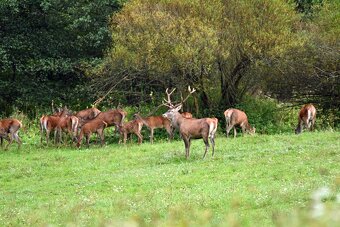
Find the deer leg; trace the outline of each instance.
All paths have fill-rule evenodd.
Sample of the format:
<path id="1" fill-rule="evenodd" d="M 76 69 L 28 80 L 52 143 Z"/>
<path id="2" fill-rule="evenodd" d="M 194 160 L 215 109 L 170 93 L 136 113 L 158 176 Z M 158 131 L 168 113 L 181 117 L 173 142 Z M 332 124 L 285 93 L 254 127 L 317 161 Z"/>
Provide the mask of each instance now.
<path id="1" fill-rule="evenodd" d="M 18 148 L 19 150 L 22 144 L 22 142 L 17 133 L 17 132 L 13 134 L 14 139 L 15 139 L 18 144 Z"/>
<path id="2" fill-rule="evenodd" d="M 54 129 L 54 143 L 57 144 L 58 140 L 57 135 L 58 137 L 58 130 Z"/>
<path id="3" fill-rule="evenodd" d="M 4 137 L 8 142 L 9 143 L 5 146 L 5 150 L 8 150 L 9 145 L 11 144 L 13 140 L 12 135 L 13 134 L 9 134 L 9 137 L 8 135 L 5 137 Z"/>
<path id="4" fill-rule="evenodd" d="M 209 144 L 208 140 L 208 136 L 204 136 L 203 138 L 205 145 L 205 152 L 203 156 L 203 160 L 205 158 L 210 145 Z"/>
<path id="5" fill-rule="evenodd" d="M 229 123 L 226 129 L 226 131 L 227 139 L 229 136 L 230 131 L 233 127 L 234 126 L 230 126 Z"/>
<path id="6" fill-rule="evenodd" d="M 236 138 L 237 132 L 235 125 L 233 128 L 234 128 L 234 138 Z"/>
<path id="7" fill-rule="evenodd" d="M 138 138 L 138 144 L 140 145 L 142 142 L 143 138 L 141 134 L 139 133 L 141 132 L 137 132 L 136 134 Z"/>
<path id="8" fill-rule="evenodd" d="M 186 137 L 183 135 L 182 136 L 185 146 L 185 154 L 187 160 L 189 157 L 190 142 L 190 140 Z"/>
<path id="9" fill-rule="evenodd" d="M 87 148 L 89 148 L 90 136 L 90 134 L 85 134 L 86 140 Z"/>
<path id="10" fill-rule="evenodd" d="M 150 143 L 153 144 L 153 139 L 154 129 L 153 128 L 149 129 L 151 130 L 150 133 Z"/>
<path id="11" fill-rule="evenodd" d="M 46 141 L 48 147 L 49 142 L 50 130 L 46 129 Z"/>
<path id="12" fill-rule="evenodd" d="M 127 132 L 124 132 L 124 146 L 126 144 L 127 138 Z"/>
<path id="13" fill-rule="evenodd" d="M 43 129 L 44 131 L 42 124 L 40 129 L 41 135 L 41 139 L 40 140 L 42 145 L 43 143 Z"/>
<path id="14" fill-rule="evenodd" d="M 212 156 L 214 156 L 214 147 L 215 145 L 214 136 L 213 134 L 210 138 L 210 141 L 212 145 Z"/>
<path id="15" fill-rule="evenodd" d="M 100 129 L 98 132 L 99 137 L 100 136 L 101 141 L 101 145 L 102 147 L 105 143 L 104 138 L 104 129 Z"/>
<path id="16" fill-rule="evenodd" d="M 313 118 L 311 124 L 311 131 L 314 131 L 315 122 L 315 118 Z"/>
<path id="17" fill-rule="evenodd" d="M 243 126 L 241 127 L 242 131 L 242 135 L 243 137 L 246 131 L 245 126 Z"/>
<path id="18" fill-rule="evenodd" d="M 4 137 L 0 136 L 1 148 L 3 147 L 3 138 Z"/>

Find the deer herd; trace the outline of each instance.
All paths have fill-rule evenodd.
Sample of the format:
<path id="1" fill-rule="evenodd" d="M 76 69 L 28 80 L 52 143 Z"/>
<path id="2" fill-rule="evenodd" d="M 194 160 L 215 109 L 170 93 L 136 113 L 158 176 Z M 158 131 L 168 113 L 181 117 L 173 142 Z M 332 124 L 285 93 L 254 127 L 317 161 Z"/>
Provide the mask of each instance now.
<path id="1" fill-rule="evenodd" d="M 58 144 L 63 142 L 62 139 L 64 132 L 64 137 L 68 135 L 78 148 L 81 146 L 83 137 L 85 137 L 87 146 L 89 146 L 91 133 L 96 133 L 100 139 L 101 145 L 105 145 L 104 136 L 104 131 L 106 127 L 115 126 L 115 132 L 120 134 L 119 144 L 123 138 L 123 143 L 125 144 L 129 135 L 134 134 L 138 137 L 138 144 L 142 144 L 143 138 L 141 131 L 144 124 L 150 130 L 150 143 L 153 143 L 155 129 L 160 128 L 166 129 L 169 141 L 173 139 L 175 130 L 177 130 L 184 142 L 186 159 L 190 157 L 190 147 L 192 139 L 202 138 L 205 145 L 204 159 L 211 144 L 212 148 L 212 156 L 214 155 L 215 143 L 215 136 L 218 125 L 218 119 L 214 117 L 210 118 L 194 118 L 190 112 L 180 112 L 184 103 L 196 90 L 188 87 L 188 96 L 175 105 L 171 100 L 171 96 L 175 89 L 172 90 L 166 89 L 167 98 L 163 101 L 162 105 L 168 107 L 168 111 L 160 116 L 152 116 L 144 117 L 137 113 L 133 114 L 133 120 L 126 122 L 124 121 L 128 113 L 121 109 L 115 109 L 102 112 L 96 108 L 91 108 L 73 113 L 65 107 L 56 111 L 51 115 L 43 115 L 40 119 L 41 142 L 43 145 L 44 137 L 48 146 L 50 133 L 54 132 L 54 143 Z M 237 109 L 229 108 L 224 113 L 226 124 L 226 136 L 229 137 L 230 130 L 234 129 L 234 137 L 236 137 L 236 127 L 240 127 L 243 133 L 255 134 L 255 128 L 249 124 L 246 113 Z M 13 118 L 0 120 L 0 132 L 1 148 L 3 145 L 3 139 L 9 141 L 4 150 L 7 150 L 9 145 L 15 140 L 19 149 L 22 143 L 18 135 L 19 128 L 22 128 L 22 123 L 18 120 Z M 301 133 L 304 127 L 313 131 L 316 117 L 316 108 L 311 104 L 306 104 L 301 109 L 298 115 L 298 124 L 295 133 L 297 134 Z"/>

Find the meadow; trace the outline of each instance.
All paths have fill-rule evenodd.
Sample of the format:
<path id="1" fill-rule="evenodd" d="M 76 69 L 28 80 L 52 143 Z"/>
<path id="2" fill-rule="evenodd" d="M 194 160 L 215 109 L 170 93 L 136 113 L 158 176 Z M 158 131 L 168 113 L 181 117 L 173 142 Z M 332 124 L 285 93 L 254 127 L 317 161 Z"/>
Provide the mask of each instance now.
<path id="1" fill-rule="evenodd" d="M 191 149 L 191 156 L 189 160 L 185 159 L 183 142 L 179 140 L 170 142 L 158 139 L 153 145 L 146 141 L 139 146 L 134 143 L 123 145 L 112 143 L 102 147 L 93 143 L 89 149 L 83 147 L 79 150 L 68 146 L 56 147 L 51 145 L 48 147 L 40 145 L 38 136 L 29 137 L 23 134 L 24 143 L 21 150 L 17 150 L 15 143 L 8 151 L 0 150 L 0 226 L 7 226 L 130 226 L 301 226 L 317 226 L 321 225 L 334 226 L 340 222 L 340 199 L 340 133 L 332 131 L 321 131 L 311 133 L 307 132 L 300 135 L 287 134 L 247 136 L 227 139 L 222 133 L 217 136 L 215 156 L 211 158 L 211 150 L 203 161 L 204 145 L 202 140 L 194 140 Z M 323 187 L 327 187 L 329 194 L 321 201 L 327 212 L 317 217 L 311 217 L 312 207 L 311 194 Z"/>

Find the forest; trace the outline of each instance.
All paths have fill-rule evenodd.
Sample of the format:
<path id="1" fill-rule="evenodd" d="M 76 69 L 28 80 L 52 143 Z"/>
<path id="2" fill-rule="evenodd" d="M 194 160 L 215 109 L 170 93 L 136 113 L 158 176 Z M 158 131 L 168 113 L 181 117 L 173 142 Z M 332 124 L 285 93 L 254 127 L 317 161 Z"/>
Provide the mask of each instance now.
<path id="1" fill-rule="evenodd" d="M 32 119 L 51 111 L 51 103 L 57 106 L 67 105 L 70 109 L 79 110 L 95 105 L 103 109 L 121 107 L 141 110 L 147 113 L 159 105 L 164 97 L 166 88 L 177 88 L 176 98 L 186 95 L 188 85 L 198 90 L 183 108 L 199 117 L 210 115 L 222 118 L 224 109 L 238 107 L 247 111 L 260 110 L 257 114 L 251 112 L 249 118 L 259 124 L 269 120 L 278 110 L 297 107 L 305 103 L 314 103 L 323 119 L 320 123 L 326 122 L 331 127 L 339 127 L 340 89 L 339 63 L 340 55 L 340 2 L 319 0 L 277 0 L 273 1 L 257 0 L 214 0 L 210 1 L 192 0 L 130 0 L 71 1 L 61 0 L 8 0 L 0 2 L 0 116 L 5 117 L 20 112 Z"/>

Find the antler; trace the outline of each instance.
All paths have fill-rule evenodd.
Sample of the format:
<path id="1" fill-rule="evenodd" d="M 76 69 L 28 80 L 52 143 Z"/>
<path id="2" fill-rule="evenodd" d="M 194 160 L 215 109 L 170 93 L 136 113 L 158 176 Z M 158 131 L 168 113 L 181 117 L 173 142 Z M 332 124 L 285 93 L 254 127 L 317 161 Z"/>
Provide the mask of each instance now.
<path id="1" fill-rule="evenodd" d="M 181 102 L 174 107 L 176 107 L 183 104 L 190 96 L 192 94 L 197 90 L 194 88 L 192 90 L 190 86 L 188 86 L 188 89 L 189 93 L 185 99 L 184 100 L 182 96 L 181 98 Z"/>
<path id="2" fill-rule="evenodd" d="M 164 101 L 163 104 L 164 105 L 168 107 L 171 108 L 173 107 L 172 101 L 171 103 L 171 99 L 170 97 L 172 93 L 177 89 L 175 88 L 169 93 L 168 89 L 169 90 L 168 88 L 166 89 L 167 99 L 164 98 L 165 103 Z"/>

